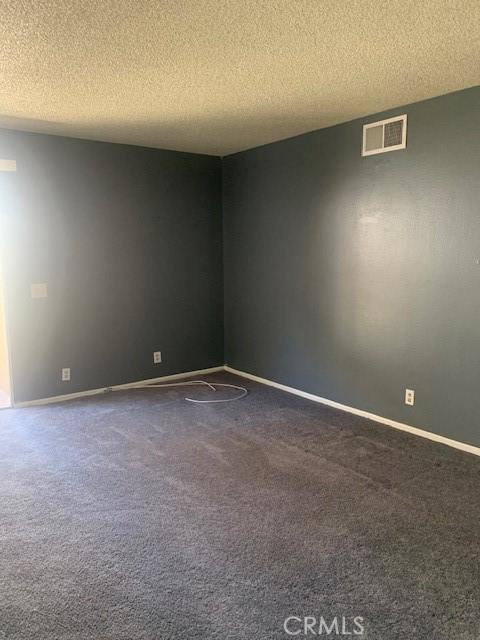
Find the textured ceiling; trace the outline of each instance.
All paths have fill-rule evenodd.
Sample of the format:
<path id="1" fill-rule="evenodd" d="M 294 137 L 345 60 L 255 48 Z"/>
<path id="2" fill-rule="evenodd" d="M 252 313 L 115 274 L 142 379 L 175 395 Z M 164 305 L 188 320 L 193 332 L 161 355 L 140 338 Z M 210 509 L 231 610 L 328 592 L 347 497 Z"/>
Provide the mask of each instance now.
<path id="1" fill-rule="evenodd" d="M 392 107 L 480 84 L 480 0 L 59 0 L 0 0 L 0 126 L 219 155 L 227 154 Z"/>

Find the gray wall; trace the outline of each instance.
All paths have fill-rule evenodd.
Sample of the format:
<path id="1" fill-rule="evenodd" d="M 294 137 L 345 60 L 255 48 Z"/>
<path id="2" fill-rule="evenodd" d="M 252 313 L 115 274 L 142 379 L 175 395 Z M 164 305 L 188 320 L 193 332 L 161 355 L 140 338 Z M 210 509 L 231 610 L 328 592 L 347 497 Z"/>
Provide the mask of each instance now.
<path id="1" fill-rule="evenodd" d="M 17 174 L 0 173 L 2 238 L 14 389 L 17 402 L 111 385 L 223 364 L 223 295 L 221 193 L 221 164 L 219 158 L 2 130 L 0 134 L 0 157 L 17 159 Z M 29 283 L 48 282 L 49 296 L 47 300 L 31 300 Z M 72 382 L 60 382 L 61 367 L 72 367 Z M 152 351 L 162 350 L 163 364 L 152 364 Z"/>
<path id="2" fill-rule="evenodd" d="M 480 257 L 480 91 L 478 87 L 230 156 L 223 161 L 226 361 L 235 367 L 327 398 L 480 446 L 480 267 L 475 260 Z M 364 158 L 360 154 L 362 124 L 406 112 L 408 116 L 408 149 Z M 404 388 L 416 389 L 416 406 L 404 406 Z"/>

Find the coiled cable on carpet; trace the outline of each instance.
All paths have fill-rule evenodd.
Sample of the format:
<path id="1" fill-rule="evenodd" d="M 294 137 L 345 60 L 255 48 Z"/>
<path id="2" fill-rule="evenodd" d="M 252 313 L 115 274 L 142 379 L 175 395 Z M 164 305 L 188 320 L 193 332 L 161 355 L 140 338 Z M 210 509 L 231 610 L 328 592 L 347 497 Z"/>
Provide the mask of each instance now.
<path id="1" fill-rule="evenodd" d="M 174 383 L 154 384 L 147 384 L 135 386 L 134 388 L 151 389 L 167 388 L 184 386 L 205 385 L 209 387 L 212 391 L 216 392 L 218 387 L 235 389 L 241 392 L 241 393 L 232 398 L 201 400 L 189 397 L 185 397 L 185 400 L 194 403 L 202 404 L 219 403 L 232 402 L 243 398 L 249 394 L 246 388 L 236 385 L 224 383 L 212 383 L 202 380 L 194 380 L 192 381 L 178 382 Z"/>

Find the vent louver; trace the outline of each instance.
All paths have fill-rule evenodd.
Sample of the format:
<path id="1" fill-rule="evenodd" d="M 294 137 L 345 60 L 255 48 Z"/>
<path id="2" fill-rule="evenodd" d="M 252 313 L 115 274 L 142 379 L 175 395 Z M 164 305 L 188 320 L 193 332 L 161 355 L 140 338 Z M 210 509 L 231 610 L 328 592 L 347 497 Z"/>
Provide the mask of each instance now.
<path id="1" fill-rule="evenodd" d="M 362 155 L 365 156 L 406 148 L 407 115 L 403 115 L 369 124 L 363 126 L 363 136 Z"/>

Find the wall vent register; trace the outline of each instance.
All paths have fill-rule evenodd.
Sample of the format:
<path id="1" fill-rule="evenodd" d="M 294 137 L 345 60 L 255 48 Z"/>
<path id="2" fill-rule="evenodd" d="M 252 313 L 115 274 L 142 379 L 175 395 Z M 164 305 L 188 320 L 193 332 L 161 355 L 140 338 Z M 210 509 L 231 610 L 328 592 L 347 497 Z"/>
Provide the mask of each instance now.
<path id="1" fill-rule="evenodd" d="M 363 133 L 362 156 L 372 155 L 406 148 L 407 114 L 368 124 L 363 126 Z"/>

